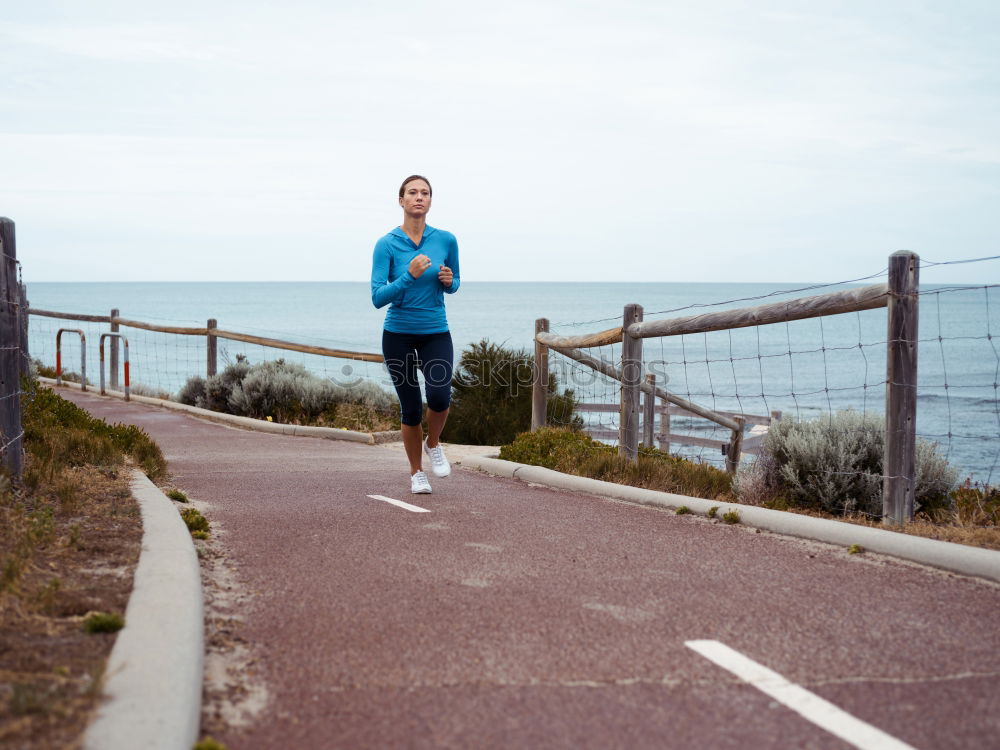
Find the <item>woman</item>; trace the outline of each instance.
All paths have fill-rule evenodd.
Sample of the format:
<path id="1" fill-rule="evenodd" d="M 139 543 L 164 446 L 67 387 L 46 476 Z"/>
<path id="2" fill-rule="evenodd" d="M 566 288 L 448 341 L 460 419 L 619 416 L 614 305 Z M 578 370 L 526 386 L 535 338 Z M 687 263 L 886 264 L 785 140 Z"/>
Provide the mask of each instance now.
<path id="1" fill-rule="evenodd" d="M 429 181 L 420 175 L 413 175 L 405 179 L 399 190 L 399 203 L 403 210 L 403 223 L 377 241 L 374 251 L 371 281 L 372 301 L 377 309 L 390 304 L 385 320 L 382 342 L 384 359 L 400 401 L 403 443 L 410 466 L 411 493 L 430 493 L 432 489 L 422 466 L 422 453 L 428 454 L 435 477 L 448 477 L 450 465 L 438 440 L 447 419 L 450 404 L 453 361 L 453 347 L 445 312 L 444 293 L 454 294 L 460 286 L 458 248 L 454 234 L 426 225 L 426 217 L 431 205 L 432 191 Z M 418 367 L 423 374 L 426 388 L 428 435 L 424 441 L 421 425 L 422 402 L 417 373 Z"/>

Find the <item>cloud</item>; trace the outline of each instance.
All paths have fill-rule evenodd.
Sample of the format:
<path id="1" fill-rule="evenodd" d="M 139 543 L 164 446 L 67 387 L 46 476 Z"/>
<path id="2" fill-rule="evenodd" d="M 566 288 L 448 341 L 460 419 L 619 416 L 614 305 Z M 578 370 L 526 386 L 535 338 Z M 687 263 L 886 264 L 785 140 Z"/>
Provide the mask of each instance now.
<path id="1" fill-rule="evenodd" d="M 185 27 L 162 25 L 114 25 L 59 27 L 18 24 L 5 24 L 2 33 L 15 40 L 64 54 L 102 60 L 125 62 L 191 61 L 208 62 L 216 59 L 218 50 L 208 44 L 183 38 L 190 33 Z"/>

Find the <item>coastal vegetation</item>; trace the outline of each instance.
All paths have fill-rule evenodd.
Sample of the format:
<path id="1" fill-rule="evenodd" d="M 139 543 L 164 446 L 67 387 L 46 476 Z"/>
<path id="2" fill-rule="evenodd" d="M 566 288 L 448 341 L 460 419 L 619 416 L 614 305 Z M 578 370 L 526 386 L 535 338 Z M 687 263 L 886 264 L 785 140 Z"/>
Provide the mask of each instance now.
<path id="1" fill-rule="evenodd" d="M 812 422 L 775 422 L 758 459 L 744 465 L 735 477 L 713 467 L 642 446 L 636 464 L 619 457 L 616 448 L 597 442 L 581 431 L 550 428 L 519 434 L 511 443 L 501 447 L 500 458 L 520 463 L 536 465 L 575 475 L 724 502 L 734 502 L 876 526 L 881 526 L 881 463 L 885 437 L 875 421 L 850 411 Z M 956 470 L 938 453 L 935 445 L 920 440 L 917 451 L 917 519 L 896 530 L 911 534 L 1000 550 L 1000 488 L 974 485 L 970 480 L 956 487 Z M 720 515 L 720 505 L 709 510 L 709 519 L 718 517 L 728 523 L 740 523 L 737 509 Z M 679 506 L 677 514 L 691 513 L 687 506 Z"/>
<path id="2" fill-rule="evenodd" d="M 512 442 L 518 434 L 530 429 L 531 421 L 534 357 L 525 350 L 508 348 L 483 339 L 464 350 L 456 366 L 453 382 L 452 403 L 442 439 L 447 442 L 474 445 L 500 445 Z M 548 379 L 547 422 L 576 430 L 582 428 L 584 421 L 574 412 L 577 401 L 571 388 L 560 392 L 556 376 L 550 373 Z"/>
<path id="3" fill-rule="evenodd" d="M 30 379 L 25 381 L 22 396 L 25 466 L 20 483 L 0 475 L 0 746 L 64 747 L 76 745 L 100 692 L 105 662 L 114 640 L 113 630 L 120 626 L 131 587 L 132 573 L 139 554 L 142 531 L 139 510 L 128 486 L 129 466 L 139 466 L 152 477 L 162 476 L 166 465 L 158 446 L 139 428 L 104 423 Z"/>
<path id="4" fill-rule="evenodd" d="M 304 366 L 281 359 L 252 364 L 245 355 L 240 354 L 219 373 L 206 379 L 198 376 L 189 378 L 176 397 L 179 402 L 215 411 L 283 423 L 336 427 L 366 431 L 399 430 L 399 411 L 396 395 L 372 382 L 360 380 L 348 387 L 312 374 Z M 526 351 L 503 347 L 484 339 L 463 351 L 456 366 L 449 417 L 442 439 L 453 443 L 484 445 L 508 444 L 519 433 L 529 429 L 531 422 L 531 387 L 534 364 L 533 356 Z M 584 422 L 575 412 L 576 400 L 572 389 L 560 390 L 555 374 L 549 374 L 548 421 L 573 429 L 580 429 Z"/>
<path id="5" fill-rule="evenodd" d="M 309 373 L 304 366 L 281 359 L 252 364 L 245 355 L 240 354 L 221 372 L 208 378 L 190 377 L 178 394 L 177 400 L 182 403 L 220 412 L 290 424 L 325 426 L 367 431 L 399 429 L 399 414 L 395 395 L 369 381 L 360 381 L 347 387 Z"/>
<path id="6" fill-rule="evenodd" d="M 873 415 L 846 410 L 819 419 L 807 420 L 788 419 L 774 422 L 765 437 L 758 458 L 740 471 L 734 484 L 736 495 L 741 503 L 780 509 L 795 508 L 820 511 L 836 516 L 858 514 L 874 518 L 881 518 L 885 433 L 884 420 Z M 915 510 L 930 518 L 944 517 L 954 511 L 955 503 L 952 493 L 959 473 L 938 452 L 934 444 L 918 438 L 915 452 L 916 464 Z"/>
<path id="7" fill-rule="evenodd" d="M 520 463 L 539 465 L 561 472 L 639 487 L 730 502 L 735 501 L 729 474 L 708 464 L 697 463 L 645 446 L 640 447 L 638 459 L 634 464 L 619 456 L 616 447 L 600 443 L 581 431 L 547 427 L 531 432 L 520 433 L 510 444 L 501 447 L 500 458 Z"/>

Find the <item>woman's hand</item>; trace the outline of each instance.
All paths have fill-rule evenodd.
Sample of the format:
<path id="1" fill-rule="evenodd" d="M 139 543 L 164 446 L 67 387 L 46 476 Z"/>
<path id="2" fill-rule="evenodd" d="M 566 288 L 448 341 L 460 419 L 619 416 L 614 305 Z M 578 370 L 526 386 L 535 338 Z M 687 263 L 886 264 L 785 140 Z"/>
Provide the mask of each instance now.
<path id="1" fill-rule="evenodd" d="M 427 255 L 419 254 L 411 260 L 408 269 L 409 273 L 415 278 L 419 278 L 431 265 L 431 260 Z"/>
<path id="2" fill-rule="evenodd" d="M 453 271 L 448 267 L 442 264 L 439 268 L 438 278 L 445 288 L 451 288 L 453 281 Z"/>

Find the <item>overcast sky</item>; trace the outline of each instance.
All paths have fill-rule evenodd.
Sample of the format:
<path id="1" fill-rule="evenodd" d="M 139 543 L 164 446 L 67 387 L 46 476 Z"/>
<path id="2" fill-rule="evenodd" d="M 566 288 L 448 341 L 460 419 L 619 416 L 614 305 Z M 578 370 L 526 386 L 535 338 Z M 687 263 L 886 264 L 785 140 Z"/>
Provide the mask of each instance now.
<path id="1" fill-rule="evenodd" d="M 435 191 L 429 222 L 458 235 L 464 280 L 835 281 L 878 272 L 895 249 L 912 249 L 931 262 L 1000 254 L 1000 4 L 994 0 L 732 1 L 505 2 L 264 3 L 0 0 L 0 214 L 15 219 L 25 280 L 368 280 L 373 242 L 401 220 L 395 193 L 403 177 L 414 172 L 429 175 Z M 934 281 L 1000 281 L 1000 263 L 934 270 Z"/>

